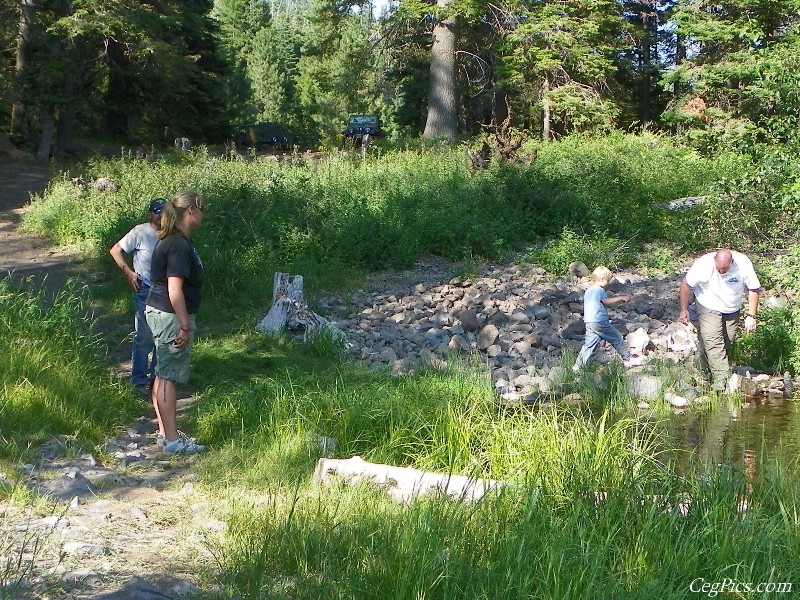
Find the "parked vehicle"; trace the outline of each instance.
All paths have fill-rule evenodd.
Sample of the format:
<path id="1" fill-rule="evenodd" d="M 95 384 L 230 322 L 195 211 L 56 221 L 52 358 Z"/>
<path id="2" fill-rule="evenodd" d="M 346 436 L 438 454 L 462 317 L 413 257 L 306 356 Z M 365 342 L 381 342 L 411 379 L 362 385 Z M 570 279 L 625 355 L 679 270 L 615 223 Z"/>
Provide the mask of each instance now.
<path id="1" fill-rule="evenodd" d="M 256 148 L 262 150 L 274 149 L 287 150 L 291 149 L 291 140 L 280 125 L 276 123 L 258 123 L 247 125 L 233 137 L 237 146 L 243 146 Z"/>
<path id="2" fill-rule="evenodd" d="M 375 115 L 351 115 L 348 120 L 347 127 L 343 133 L 345 140 L 349 140 L 359 146 L 364 140 L 365 135 L 369 136 L 367 139 L 378 137 L 383 134 L 380 128 L 380 119 Z"/>

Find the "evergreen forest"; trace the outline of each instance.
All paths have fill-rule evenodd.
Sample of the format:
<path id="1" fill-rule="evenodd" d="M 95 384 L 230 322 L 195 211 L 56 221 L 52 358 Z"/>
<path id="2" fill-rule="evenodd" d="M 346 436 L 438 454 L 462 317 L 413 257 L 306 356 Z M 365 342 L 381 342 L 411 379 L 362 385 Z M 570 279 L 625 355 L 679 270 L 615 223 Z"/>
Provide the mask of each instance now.
<path id="1" fill-rule="evenodd" d="M 221 144 L 245 124 L 259 121 L 280 123 L 302 150 L 337 146 L 349 114 L 378 114 L 388 140 L 469 138 L 503 122 L 535 139 L 551 140 L 577 132 L 654 130 L 683 135 L 703 149 L 786 142 L 796 136 L 800 85 L 798 41 L 799 0 L 509 0 L 498 4 L 476 0 L 401 1 L 377 4 L 362 0 L 115 0 L 1 0 L 0 5 L 0 124 L 17 140 L 52 154 L 70 155 L 78 139 L 102 139 L 127 144 L 163 144 L 183 135 L 198 143 Z"/>

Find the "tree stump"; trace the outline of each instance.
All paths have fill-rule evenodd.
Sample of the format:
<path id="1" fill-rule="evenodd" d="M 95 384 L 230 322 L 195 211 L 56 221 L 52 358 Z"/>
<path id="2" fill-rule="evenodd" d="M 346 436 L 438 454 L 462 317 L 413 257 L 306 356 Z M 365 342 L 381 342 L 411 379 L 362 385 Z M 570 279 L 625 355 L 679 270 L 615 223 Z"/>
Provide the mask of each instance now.
<path id="1" fill-rule="evenodd" d="M 299 275 L 294 276 L 284 273 L 276 272 L 274 277 L 272 305 L 268 313 L 256 327 L 257 330 L 271 335 L 276 336 L 286 330 L 295 336 L 301 337 L 304 342 L 308 341 L 318 331 L 324 327 L 331 327 L 326 319 L 310 310 L 304 298 L 303 289 L 303 277 Z"/>
<path id="2" fill-rule="evenodd" d="M 347 459 L 320 459 L 315 470 L 315 479 L 326 483 L 337 477 L 351 484 L 355 484 L 361 481 L 368 481 L 383 487 L 389 495 L 400 501 L 409 502 L 418 496 L 433 492 L 447 495 L 460 500 L 475 501 L 480 500 L 489 490 L 502 488 L 505 484 L 496 480 L 474 478 L 458 475 L 422 471 L 412 468 L 396 467 L 391 465 L 370 463 L 357 456 Z"/>

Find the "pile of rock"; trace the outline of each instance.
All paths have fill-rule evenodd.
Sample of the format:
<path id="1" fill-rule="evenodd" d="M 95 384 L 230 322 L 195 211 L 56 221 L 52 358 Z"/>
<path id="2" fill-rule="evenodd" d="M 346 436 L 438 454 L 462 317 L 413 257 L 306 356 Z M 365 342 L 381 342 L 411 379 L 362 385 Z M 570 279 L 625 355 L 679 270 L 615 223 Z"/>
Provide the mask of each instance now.
<path id="1" fill-rule="evenodd" d="M 499 394 L 517 394 L 524 398 L 558 389 L 568 377 L 563 367 L 565 353 L 576 354 L 582 345 L 585 331 L 582 316 L 584 291 L 590 284 L 583 271 L 571 266 L 574 275 L 553 279 L 541 268 L 510 265 L 502 267 L 490 267 L 474 279 L 455 277 L 445 279 L 446 283 L 427 281 L 401 285 L 376 293 L 359 292 L 347 304 L 339 299 L 328 299 L 322 304 L 334 316 L 331 323 L 347 336 L 347 350 L 373 368 L 389 368 L 393 374 L 407 373 L 424 366 L 442 367 L 453 356 L 479 355 L 485 361 Z M 697 349 L 697 338 L 694 328 L 677 322 L 677 292 L 682 275 L 677 274 L 655 279 L 631 272 L 617 274 L 609 287 L 609 294 L 624 292 L 632 296 L 632 301 L 613 305 L 608 312 L 631 351 L 681 364 L 693 357 Z M 660 386 L 637 385 L 634 377 L 630 385 L 636 395 L 647 400 L 663 391 Z M 597 358 L 602 361 L 615 360 L 612 350 Z M 675 396 L 682 398 L 692 393 L 686 392 Z"/>

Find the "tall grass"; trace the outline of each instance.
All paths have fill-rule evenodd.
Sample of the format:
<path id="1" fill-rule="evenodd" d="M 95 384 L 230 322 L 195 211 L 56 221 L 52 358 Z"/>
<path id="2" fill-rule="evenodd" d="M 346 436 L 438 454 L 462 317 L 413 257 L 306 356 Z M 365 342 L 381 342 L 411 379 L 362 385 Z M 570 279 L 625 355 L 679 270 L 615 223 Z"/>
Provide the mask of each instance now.
<path id="1" fill-rule="evenodd" d="M 51 300 L 46 300 L 43 289 L 18 288 L 6 279 L 0 282 L 0 356 L 4 357 L 0 364 L 0 457 L 20 458 L 45 440 L 55 435 L 65 435 L 87 444 L 97 443 L 113 425 L 121 425 L 134 414 L 135 404 L 131 392 L 113 380 L 107 369 L 98 339 L 93 332 L 87 290 L 75 284 L 67 286 Z"/>
<path id="2" fill-rule="evenodd" d="M 800 569 L 795 562 L 800 550 L 797 466 L 759 465 L 754 475 L 705 464 L 678 472 L 665 454 L 673 449 L 652 423 L 620 416 L 626 396 L 613 371 L 604 386 L 609 410 L 595 416 L 591 411 L 560 409 L 507 411 L 498 409 L 488 380 L 468 364 L 452 364 L 447 370 L 394 378 L 316 355 L 311 349 L 240 333 L 231 347 L 201 343 L 196 352 L 207 385 L 193 428 L 216 449 L 198 467 L 206 482 L 233 499 L 223 511 L 230 528 L 226 542 L 214 550 L 229 589 L 245 598 L 480 598 L 691 597 L 690 583 L 700 577 L 709 581 L 796 582 Z M 430 497 L 402 506 L 369 487 L 330 486 L 319 490 L 310 480 L 322 435 L 338 440 L 336 456 L 362 455 L 368 461 L 505 480 L 505 490 L 474 505 Z M 744 498 L 748 504 L 746 513 L 738 510 Z"/>
<path id="3" fill-rule="evenodd" d="M 557 237 L 567 225 L 578 236 L 606 237 L 635 245 L 654 236 L 685 240 L 686 229 L 670 229 L 669 216 L 657 205 L 677 197 L 707 192 L 713 180 L 733 168 L 726 161 L 705 159 L 660 139 L 618 135 L 600 140 L 569 140 L 541 146 L 537 160 L 529 167 L 498 164 L 477 172 L 470 170 L 462 148 L 396 152 L 365 159 L 335 153 L 317 164 L 299 158 L 283 166 L 272 161 L 232 161 L 210 156 L 201 149 L 189 157 L 168 156 L 150 163 L 127 159 L 92 161 L 80 173 L 87 181 L 99 176 L 112 176 L 121 187 L 117 193 L 101 193 L 89 187 L 79 191 L 67 178 L 54 182 L 26 215 L 25 225 L 63 242 L 80 242 L 104 252 L 134 223 L 143 219 L 147 199 L 190 187 L 205 195 L 209 212 L 202 228 L 194 236 L 205 265 L 207 309 L 214 314 L 241 315 L 242 322 L 253 318 L 253 306 L 264 306 L 274 271 L 304 273 L 311 290 L 340 284 L 363 270 L 408 267 L 420 256 L 429 253 L 455 258 L 478 256 L 491 258 Z"/>
<path id="4" fill-rule="evenodd" d="M 752 483 L 730 477 L 730 472 L 718 472 L 704 483 L 677 478 L 667 469 L 650 468 L 609 478 L 600 501 L 591 482 L 584 479 L 586 465 L 580 461 L 569 470 L 574 475 L 565 489 L 558 467 L 543 466 L 538 475 L 472 505 L 439 498 L 424 498 L 406 506 L 394 503 L 370 487 L 297 490 L 295 494 L 270 496 L 266 504 L 237 503 L 226 517 L 231 526 L 226 546 L 217 553 L 227 583 L 245 598 L 522 598 L 689 598 L 691 581 L 788 582 L 796 586 L 800 545 L 796 532 L 800 518 L 795 509 L 799 491 L 795 478 L 775 475 Z M 637 454 L 635 449 L 624 450 L 629 431 L 606 434 L 617 460 Z M 603 456 L 602 445 L 578 433 L 575 448 L 584 456 Z M 680 501 L 691 497 L 688 517 L 681 513 Z M 737 510 L 743 496 L 750 500 L 746 514 Z M 545 435 L 544 448 L 562 443 Z M 769 597 L 752 593 L 741 597 Z"/>

